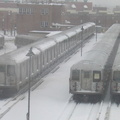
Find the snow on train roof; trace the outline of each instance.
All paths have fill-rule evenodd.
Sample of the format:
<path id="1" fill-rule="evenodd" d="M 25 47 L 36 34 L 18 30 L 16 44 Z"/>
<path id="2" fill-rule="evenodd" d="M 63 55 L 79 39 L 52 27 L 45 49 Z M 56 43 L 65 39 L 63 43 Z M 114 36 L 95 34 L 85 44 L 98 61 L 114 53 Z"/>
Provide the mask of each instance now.
<path id="1" fill-rule="evenodd" d="M 99 43 L 99 45 L 95 45 L 92 50 L 101 51 L 102 51 L 107 54 L 109 54 L 111 50 L 110 48 L 112 48 L 112 45 L 103 43 Z M 101 48 L 102 48 L 102 49 L 101 50 Z"/>
<path id="2" fill-rule="evenodd" d="M 83 26 L 84 29 L 89 27 L 90 26 L 95 25 L 95 23 L 89 22 L 90 23 L 86 23 L 80 26 Z"/>
<path id="3" fill-rule="evenodd" d="M 60 33 L 56 35 L 51 36 L 50 38 L 55 40 L 57 42 L 61 42 L 66 39 L 68 39 L 68 38 L 64 33 L 63 31 L 62 33 Z"/>
<path id="4" fill-rule="evenodd" d="M 26 56 L 29 51 L 29 49 L 27 49 L 21 52 L 20 51 L 18 52 L 17 50 L 16 54 L 14 51 L 15 54 L 5 54 L 2 56 L 0 56 L 0 64 L 15 64 L 23 61 L 29 58 L 27 57 L 29 56 Z M 40 53 L 40 51 L 36 49 L 32 48 L 34 49 L 31 51 L 35 52 L 33 53 L 36 54 Z"/>
<path id="5" fill-rule="evenodd" d="M 76 32 L 72 30 L 68 30 L 63 32 L 69 37 L 71 37 L 76 34 Z"/>
<path id="6" fill-rule="evenodd" d="M 82 69 L 80 70 L 86 70 L 84 69 L 88 70 L 92 68 L 93 69 L 99 69 L 97 70 L 105 68 L 104 67 L 104 65 L 107 59 L 107 57 L 105 53 L 98 51 L 100 52 L 96 51 L 90 51 L 92 52 L 87 52 L 89 53 L 85 55 L 88 57 L 86 57 L 77 63 L 73 65 L 71 69 L 80 69 L 78 70 Z M 100 56 L 101 57 L 96 57 L 96 56 Z"/>
<path id="7" fill-rule="evenodd" d="M 52 31 L 47 35 L 45 36 L 48 37 L 49 37 L 57 34 L 63 32 L 61 31 Z"/>
<path id="8" fill-rule="evenodd" d="M 34 54 L 37 54 L 41 52 L 42 51 L 43 51 L 48 48 L 56 44 L 57 43 L 49 38 L 48 40 L 48 38 L 44 38 L 43 41 L 39 41 L 23 47 L 18 49 L 15 51 L 13 51 L 9 53 L 7 53 L 1 56 L 0 61 L 1 62 L 5 62 L 6 64 L 8 58 L 8 62 L 9 64 L 11 60 L 12 61 L 19 63 L 17 62 L 21 62 L 29 58 L 25 55 L 28 53 L 28 52 L 31 46 L 33 49 Z M 2 58 L 6 58 L 6 61 L 3 61 Z M 39 49 L 36 49 L 37 48 Z"/>
<path id="9" fill-rule="evenodd" d="M 27 35 L 18 35 L 14 38 L 17 38 L 14 40 L 18 40 L 19 39 L 20 41 L 21 38 L 29 40 L 35 40 L 35 41 L 39 39 L 40 39 L 40 37 Z"/>
<path id="10" fill-rule="evenodd" d="M 116 56 L 113 64 L 113 68 L 111 69 L 116 70 L 120 70 L 120 45 L 119 43 L 117 54 L 116 52 Z"/>
<path id="11" fill-rule="evenodd" d="M 53 41 L 49 41 L 47 42 L 46 42 L 42 44 L 36 46 L 36 47 L 42 49 L 40 50 L 44 50 L 55 45 L 56 43 Z"/>
<path id="12" fill-rule="evenodd" d="M 100 41 L 96 44 L 95 45 L 88 53 L 86 53 L 85 57 L 79 62 L 73 65 L 71 69 L 86 69 L 88 70 L 90 68 L 100 69 L 98 68 L 102 69 L 103 68 L 106 62 L 108 57 L 112 50 L 114 44 L 118 36 L 119 36 L 120 30 L 120 23 L 119 25 L 117 24 L 114 25 L 109 29 L 108 30 L 103 36 L 101 39 L 101 41 Z"/>
<path id="13" fill-rule="evenodd" d="M 34 48 L 32 50 L 34 54 L 38 54 L 42 51 L 46 50 L 47 48 L 51 47 L 56 44 L 54 41 L 48 41 L 50 42 L 45 42 L 42 44 L 34 46 L 31 46 Z M 27 49 L 27 50 L 23 52 L 23 51 L 13 56 L 11 56 L 13 60 L 14 59 L 17 63 L 20 62 L 21 62 L 29 58 L 25 55 L 28 53 L 29 49 Z"/>
<path id="14" fill-rule="evenodd" d="M 5 60 L 9 62 L 12 61 L 14 62 L 12 63 L 16 62 L 20 62 L 26 60 L 24 59 L 28 59 L 28 57 L 26 55 L 28 52 L 31 46 L 32 47 L 34 48 L 34 47 L 38 48 L 42 51 L 43 51 L 48 48 L 56 44 L 55 40 L 54 40 L 51 38 L 45 38 L 41 41 L 39 41 L 23 47 L 15 51 L 9 53 L 2 56 L 1 57 L 5 58 L 3 57 L 8 58 Z M 60 41 L 64 39 L 65 37 L 66 39 L 66 36 L 61 34 L 60 32 L 58 36 L 60 37 L 57 37 L 56 35 L 56 40 Z M 38 54 L 40 51 L 34 49 L 35 54 Z M 72 32 L 72 31 L 68 34 L 72 33 L 76 33 L 74 32 Z M 87 25 L 90 23 L 85 24 Z M 0 63 L 2 61 L 1 59 Z M 5 62 L 4 60 L 3 62 Z"/>

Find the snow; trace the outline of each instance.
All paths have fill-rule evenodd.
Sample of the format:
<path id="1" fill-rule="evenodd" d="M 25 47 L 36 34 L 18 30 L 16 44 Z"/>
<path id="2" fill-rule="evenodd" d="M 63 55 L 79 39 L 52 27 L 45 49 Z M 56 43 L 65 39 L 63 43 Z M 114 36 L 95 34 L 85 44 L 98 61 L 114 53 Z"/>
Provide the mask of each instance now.
<path id="1" fill-rule="evenodd" d="M 71 6 L 72 8 L 76 8 L 75 4 L 72 4 Z"/>
<path id="2" fill-rule="evenodd" d="M 50 73 L 43 78 L 42 77 L 43 82 L 33 91 L 31 91 L 31 97 L 30 116 L 30 120 L 66 120 L 62 118 L 67 118 L 68 113 L 69 114 L 71 106 L 72 107 L 74 107 L 74 103 L 71 103 L 71 105 L 67 112 L 66 116 L 62 117 L 61 116 L 67 105 L 72 95 L 69 92 L 69 80 L 70 68 L 73 64 L 77 62 L 82 58 L 84 57 L 85 53 L 91 49 L 96 42 L 95 37 L 96 36 L 92 37 L 89 43 L 86 43 L 86 44 L 83 49 L 83 56 L 81 56 L 81 52 L 80 50 L 75 54 L 72 55 L 68 61 L 65 61 L 59 65 L 59 69 L 56 70 L 58 71 L 52 72 Z M 3 120 L 26 120 L 26 116 L 28 109 L 28 94 L 27 92 L 23 95 L 25 95 L 25 98 L 20 101 L 16 104 L 10 110 L 5 116 L 0 119 Z M 76 109 L 77 111 L 74 118 L 78 119 L 78 117 L 76 116 L 79 114 L 81 114 L 81 118 L 79 118 L 81 120 L 82 120 L 86 119 L 84 114 L 90 110 L 92 105 L 91 103 L 87 104 L 81 103 L 80 106 L 80 108 Z M 98 111 L 98 103 L 96 107 L 94 107 L 94 111 Z M 98 40 L 96 41 L 99 41 L 102 34 L 98 34 Z M 91 115 L 93 116 L 95 117 L 92 113 Z M 115 117 L 113 113 L 112 115 L 114 117 Z M 116 106 L 113 107 L 116 108 Z M 85 116 L 88 117 L 90 116 Z"/>
<path id="3" fill-rule="evenodd" d="M 3 49 L 0 49 L 0 55 L 7 53 L 16 49 L 18 48 L 14 45 L 14 42 L 15 36 L 11 36 L 10 33 L 6 35 L 5 34 L 4 36 L 2 31 L 0 31 L 0 35 L 3 35 L 5 40 L 5 43 Z"/>

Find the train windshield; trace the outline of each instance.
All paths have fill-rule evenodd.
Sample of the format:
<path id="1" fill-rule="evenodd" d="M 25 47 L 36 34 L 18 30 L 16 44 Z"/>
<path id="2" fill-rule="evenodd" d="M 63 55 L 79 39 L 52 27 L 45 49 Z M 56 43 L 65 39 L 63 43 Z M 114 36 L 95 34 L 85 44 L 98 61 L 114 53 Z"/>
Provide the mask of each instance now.
<path id="1" fill-rule="evenodd" d="M 93 71 L 93 82 L 99 82 L 101 79 L 101 72 L 99 71 Z"/>
<path id="2" fill-rule="evenodd" d="M 115 81 L 120 82 L 120 71 L 114 71 L 113 76 L 113 80 Z"/>
<path id="3" fill-rule="evenodd" d="M 72 73 L 72 80 L 79 80 L 80 72 L 79 70 L 73 70 Z"/>

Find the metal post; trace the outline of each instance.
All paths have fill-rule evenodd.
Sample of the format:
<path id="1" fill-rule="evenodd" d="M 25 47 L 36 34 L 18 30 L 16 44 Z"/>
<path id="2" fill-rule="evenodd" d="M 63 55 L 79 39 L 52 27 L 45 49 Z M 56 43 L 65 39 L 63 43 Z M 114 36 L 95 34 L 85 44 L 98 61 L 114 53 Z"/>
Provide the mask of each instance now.
<path id="1" fill-rule="evenodd" d="M 30 79 L 31 75 L 30 76 L 31 72 L 31 57 L 30 55 L 29 67 L 30 65 L 29 70 L 29 83 L 28 81 L 29 85 L 28 88 L 29 86 L 28 91 L 28 118 L 27 116 L 28 120 L 30 120 L 30 85 L 31 77 Z"/>
<path id="2" fill-rule="evenodd" d="M 96 25 L 95 24 L 96 30 L 96 42 L 97 40 L 97 9 L 96 12 L 96 18 L 95 23 Z"/>
<path id="3" fill-rule="evenodd" d="M 81 57 L 82 55 L 82 48 L 83 36 L 83 31 L 84 29 L 82 25 L 81 31 L 82 29 L 81 38 Z"/>
<path id="4" fill-rule="evenodd" d="M 3 17 L 2 22 L 2 28 L 5 36 L 5 22 L 4 24 L 5 21 Z"/>
<path id="5" fill-rule="evenodd" d="M 29 83 L 28 88 L 28 113 L 26 114 L 27 120 L 30 120 L 30 90 L 31 84 L 30 86 L 31 78 L 31 58 L 34 54 L 32 51 L 32 46 L 26 56 L 30 57 L 29 58 L 29 67 L 30 65 L 29 70 L 29 78 L 28 85 Z"/>

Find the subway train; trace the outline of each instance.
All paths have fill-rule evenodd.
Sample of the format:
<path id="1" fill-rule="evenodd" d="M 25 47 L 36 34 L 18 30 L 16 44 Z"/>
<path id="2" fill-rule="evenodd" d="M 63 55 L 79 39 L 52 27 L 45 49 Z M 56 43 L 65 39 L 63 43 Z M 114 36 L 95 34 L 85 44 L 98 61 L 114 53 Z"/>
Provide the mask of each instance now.
<path id="1" fill-rule="evenodd" d="M 69 86 L 69 90 L 72 95 L 73 93 L 73 99 L 76 100 L 82 101 L 83 99 L 84 101 L 91 100 L 99 100 L 104 96 L 105 90 L 107 87 L 107 83 L 110 78 L 107 77 L 109 77 L 112 61 L 111 62 L 107 59 L 109 58 L 111 61 L 111 54 L 113 51 L 114 46 L 117 44 L 116 42 L 119 36 L 120 32 L 120 24 L 114 24 L 108 29 L 99 42 L 95 44 L 93 48 L 85 54 L 84 58 L 77 63 L 76 63 L 71 67 L 70 71 Z"/>
<path id="2" fill-rule="evenodd" d="M 112 75 L 110 85 L 110 87 L 111 99 L 116 101 L 119 100 L 120 102 L 120 43 L 118 49 L 113 65 L 112 70 Z M 119 36 L 119 40 L 120 42 L 120 38 Z"/>
<path id="3" fill-rule="evenodd" d="M 25 35 L 17 35 L 15 38 L 14 44 L 18 47 L 16 48 L 19 48 L 27 45 L 37 41 L 41 39 L 40 38 L 35 36 Z"/>
<path id="4" fill-rule="evenodd" d="M 95 24 L 93 23 L 84 23 L 86 24 L 79 25 L 67 30 L 60 33 L 56 35 L 51 36 L 40 41 L 35 42 L 11 52 L 5 54 L 1 56 L 0 57 L 0 90 L 2 93 L 6 93 L 7 91 L 14 90 L 18 91 L 19 90 L 26 84 L 27 84 L 30 78 L 31 82 L 32 81 L 36 80 L 34 78 L 40 76 L 38 77 L 43 76 L 49 72 L 55 65 L 59 64 L 60 60 L 65 58 L 68 54 L 72 54 L 71 51 L 74 52 L 74 50 L 75 50 L 80 47 L 81 39 L 81 34 L 83 34 L 82 40 L 84 40 L 90 36 L 94 34 L 95 30 Z M 28 56 L 28 55 L 29 52 L 34 54 L 33 55 L 34 56 Z M 83 26 L 84 30 L 82 31 L 81 29 Z M 29 54 L 30 55 L 32 55 L 33 54 Z"/>
<path id="5" fill-rule="evenodd" d="M 0 35 L 0 49 L 4 47 L 5 42 L 4 37 L 3 35 Z"/>

